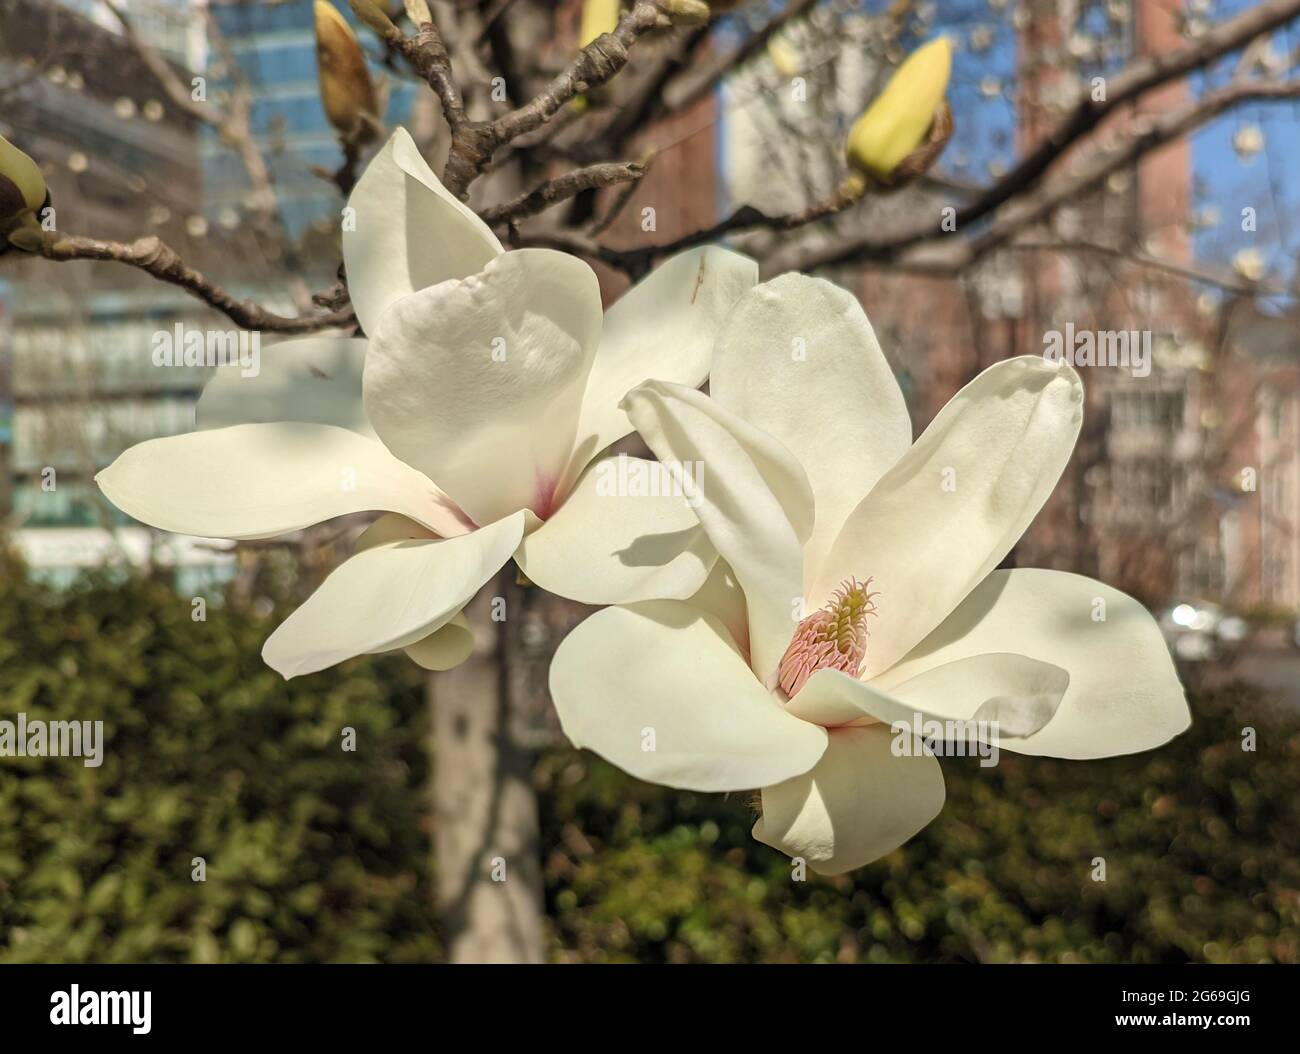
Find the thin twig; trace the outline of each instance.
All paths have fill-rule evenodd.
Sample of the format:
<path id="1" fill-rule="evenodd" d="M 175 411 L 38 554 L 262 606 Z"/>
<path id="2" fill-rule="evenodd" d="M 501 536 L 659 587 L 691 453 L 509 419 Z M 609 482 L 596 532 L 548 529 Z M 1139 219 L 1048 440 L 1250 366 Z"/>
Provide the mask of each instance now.
<path id="1" fill-rule="evenodd" d="M 586 191 L 639 180 L 645 173 L 644 165 L 633 162 L 599 164 L 571 171 L 542 183 L 530 192 L 521 195 L 510 202 L 480 211 L 480 217 L 490 225 L 513 222 L 536 215 L 558 203 Z"/>
<path id="2" fill-rule="evenodd" d="M 428 60 L 424 67 L 424 74 L 442 104 L 445 117 L 453 132 L 463 124 L 466 118 L 463 98 L 452 72 L 451 59 L 440 33 L 432 22 L 417 25 L 417 36 L 414 44 Z"/>
<path id="3" fill-rule="evenodd" d="M 761 52 L 776 34 L 797 19 L 810 13 L 820 0 L 791 0 L 783 9 L 770 17 L 767 22 L 752 33 L 739 45 L 708 61 L 700 67 L 681 73 L 666 85 L 663 92 L 663 102 L 669 112 L 674 113 L 681 111 L 709 93 L 727 74 Z"/>
<path id="4" fill-rule="evenodd" d="M 1193 266 L 1159 258 L 1146 253 L 1107 244 L 1075 239 L 1058 241 L 1015 240 L 1004 247 L 1009 251 L 1020 252 L 1085 253 L 1112 258 L 1143 268 L 1213 286 L 1225 291 L 1243 295 L 1284 294 L 1289 290 L 1282 284 L 1265 282 L 1254 282 L 1207 268 Z"/>
<path id="5" fill-rule="evenodd" d="M 628 183 L 618 194 L 607 210 L 591 224 L 587 231 L 588 236 L 596 237 L 603 233 L 613 224 L 622 213 L 631 199 L 635 194 L 642 180 L 653 162 L 654 154 L 652 151 L 641 164 L 642 174 L 634 180 Z"/>
<path id="6" fill-rule="evenodd" d="M 186 264 L 176 252 L 154 235 L 128 243 L 106 241 L 85 237 L 55 234 L 42 241 L 36 251 L 51 261 L 96 260 L 118 262 L 138 269 L 164 282 L 180 287 L 225 315 L 242 328 L 278 333 L 305 333 L 327 328 L 356 324 L 355 314 L 349 305 L 320 315 L 292 318 L 279 315 L 250 301 L 240 300 L 214 284 L 200 272 Z"/>
<path id="7" fill-rule="evenodd" d="M 749 205 L 742 206 L 717 223 L 662 244 L 623 249 L 602 245 L 591 236 L 570 232 L 547 233 L 524 239 L 524 244 L 562 249 L 615 267 L 634 277 L 639 277 L 648 271 L 656 258 L 715 242 L 730 234 L 759 229 L 781 232 L 797 229 L 843 211 L 861 199 L 861 193 L 845 184 L 826 198 L 802 209 L 790 213 L 771 215 Z"/>
<path id="8" fill-rule="evenodd" d="M 632 47 L 648 30 L 670 28 L 673 22 L 655 3 L 639 2 L 621 20 L 613 32 L 603 34 L 580 50 L 574 60 L 552 79 L 542 91 L 529 102 L 489 123 L 463 125 L 453 140 L 443 178 L 444 184 L 456 195 L 464 197 L 471 183 L 488 167 L 496 150 L 547 124 L 573 99 L 606 83 L 627 66 Z"/>
<path id="9" fill-rule="evenodd" d="M 446 120 L 455 133 L 465 122 L 463 99 L 451 73 L 449 56 L 438 32 L 432 23 L 419 27 L 419 37 L 409 37 L 392 24 L 381 30 L 372 26 L 385 44 L 403 57 L 416 73 L 428 83 L 440 100 Z"/>
<path id="10" fill-rule="evenodd" d="M 566 104 L 576 97 L 608 82 L 627 65 L 631 48 L 650 29 L 671 27 L 672 22 L 654 3 L 638 2 L 621 20 L 612 33 L 603 34 L 581 49 L 573 61 L 553 79 L 533 100 L 496 120 L 490 126 L 497 145 L 502 145 L 545 124 Z"/>
<path id="11" fill-rule="evenodd" d="M 785 270 L 808 270 L 850 261 L 878 261 L 938 275 L 953 275 L 1009 241 L 1023 230 L 1047 218 L 1052 212 L 1102 183 L 1113 172 L 1130 167 L 1144 155 L 1191 132 L 1234 107 L 1251 102 L 1279 101 L 1300 98 L 1300 80 L 1276 82 L 1237 82 L 1204 95 L 1191 104 L 1138 125 L 1127 138 L 1110 149 L 1096 149 L 1072 171 L 1018 195 L 970 237 L 949 233 L 919 242 L 904 241 L 896 235 L 884 234 L 877 242 L 856 236 L 816 245 L 782 247 L 764 261 L 766 268 L 779 273 Z"/>
<path id="12" fill-rule="evenodd" d="M 1138 59 L 1106 79 L 1106 98 L 1099 101 L 1085 93 L 1066 117 L 1005 176 L 958 209 L 955 219 L 957 229 L 964 229 L 1030 188 L 1071 146 L 1096 128 L 1108 114 L 1178 77 L 1209 65 L 1216 59 L 1300 16 L 1300 0 L 1267 0 L 1215 26 L 1198 39 L 1178 49 Z M 926 241 L 952 239 L 939 221 L 924 220 L 886 238 L 866 232 L 820 248 L 806 262 L 812 266 L 867 259 L 881 260 L 896 259 L 901 252 Z"/>

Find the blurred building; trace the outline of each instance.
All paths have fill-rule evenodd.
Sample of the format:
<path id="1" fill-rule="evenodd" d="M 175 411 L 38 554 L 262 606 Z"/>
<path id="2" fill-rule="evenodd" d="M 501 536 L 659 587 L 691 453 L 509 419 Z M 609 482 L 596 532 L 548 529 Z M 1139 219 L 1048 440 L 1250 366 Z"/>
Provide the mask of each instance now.
<path id="1" fill-rule="evenodd" d="M 1072 471 L 1025 547 L 1049 559 L 1061 540 L 1073 536 L 1077 561 L 1095 553 L 1095 565 L 1076 564 L 1152 603 L 1207 598 L 1244 612 L 1262 608 L 1300 609 L 1300 517 L 1296 513 L 1295 367 L 1300 328 L 1295 317 L 1265 315 L 1247 298 L 1213 310 L 1193 283 L 1123 259 L 1141 255 L 1176 267 L 1192 265 L 1192 142 L 1184 137 L 1113 173 L 1105 184 L 1058 214 L 1052 233 L 1065 242 L 1077 239 L 1118 249 L 1114 258 L 1036 254 L 1024 271 L 1032 336 L 1070 322 L 1080 329 L 1150 333 L 1152 360 L 1148 376 L 1102 365 L 1085 371 L 1088 421 Z M 1039 4 L 1021 36 L 1023 148 L 1030 149 L 1049 126 L 1063 84 L 1067 100 L 1133 57 L 1167 53 L 1185 44 L 1183 14 L 1155 0 L 1107 0 L 1106 4 Z M 1141 109 L 1115 117 L 1103 133 L 1124 135 L 1131 123 L 1183 108 L 1193 100 L 1186 80 L 1177 80 L 1146 96 Z"/>
<path id="2" fill-rule="evenodd" d="M 1212 408 L 1228 436 L 1216 505 L 1218 524 L 1224 538 L 1226 600 L 1239 609 L 1278 614 L 1300 611 L 1300 313 L 1269 314 L 1249 302 L 1226 310 L 1225 351 L 1220 371 L 1223 408 Z"/>
<path id="3" fill-rule="evenodd" d="M 114 0 L 118 7 L 127 14 L 135 31 L 154 49 L 178 67 L 188 70 L 200 68 L 206 48 L 206 38 L 195 0 Z M 58 0 L 58 5 L 90 20 L 115 33 L 119 30 L 119 23 L 102 0 Z"/>
<path id="4" fill-rule="evenodd" d="M 342 203 L 337 189 L 320 175 L 337 169 L 344 158 L 336 133 L 327 120 L 320 101 L 317 74 L 313 0 L 289 0 L 271 5 L 263 0 L 212 0 L 210 8 L 218 40 L 208 54 L 213 91 L 229 91 L 234 81 L 231 59 L 255 96 L 250 119 L 254 135 L 270 165 L 280 223 L 294 239 L 315 225 L 325 232 L 334 230 Z M 209 129 L 200 137 L 206 215 L 226 229 L 236 229 L 248 214 L 247 199 L 251 188 L 238 156 Z M 371 74 L 386 85 L 388 96 L 387 120 L 391 125 L 406 121 L 419 85 L 410 77 L 384 73 L 376 62 Z M 374 35 L 362 27 L 357 36 L 372 54 L 377 54 Z M 359 25 L 345 1 L 334 6 L 355 26 Z"/>
<path id="5" fill-rule="evenodd" d="M 151 358 L 152 335 L 177 325 L 210 327 L 211 315 L 186 294 L 126 267 L 92 262 L 57 264 L 6 254 L 0 297 L 3 327 L 0 331 L 0 401 L 8 410 L 0 498 L 13 540 L 37 572 L 58 578 L 117 556 L 139 563 L 151 550 L 149 530 L 133 524 L 99 495 L 92 476 L 128 446 L 151 437 L 189 431 L 206 370 L 155 368 Z M 196 130 L 192 119 L 168 104 L 159 86 L 134 62 L 124 61 L 120 34 L 77 11 L 37 0 L 0 0 L 0 84 L 10 85 L 3 106 L 3 132 L 42 164 L 60 231 L 123 241 L 156 233 L 185 253 L 198 251 L 191 238 L 201 201 Z M 175 20 L 160 19 L 141 29 L 173 50 L 187 35 L 174 33 Z M 214 563 L 213 555 L 180 541 L 168 559 L 201 566 Z"/>

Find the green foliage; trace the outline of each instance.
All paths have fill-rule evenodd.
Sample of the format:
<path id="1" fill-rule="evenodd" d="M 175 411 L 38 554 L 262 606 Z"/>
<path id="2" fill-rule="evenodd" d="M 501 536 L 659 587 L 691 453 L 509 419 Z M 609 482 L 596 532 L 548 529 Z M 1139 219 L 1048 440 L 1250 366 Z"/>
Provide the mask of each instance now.
<path id="1" fill-rule="evenodd" d="M 10 566 L 0 567 L 0 718 L 104 720 L 103 766 L 90 769 L 74 758 L 0 758 L 0 961 L 423 961 L 436 957 L 425 824 L 426 728 L 420 678 L 406 660 L 356 660 L 331 676 L 285 682 L 261 663 L 259 648 L 276 621 L 236 616 L 210 602 L 206 621 L 191 621 L 191 601 L 160 582 L 91 583 L 59 595 L 25 583 Z M 343 727 L 356 729 L 356 753 L 342 751 Z M 206 860 L 206 882 L 191 880 L 194 857 Z"/>
<path id="2" fill-rule="evenodd" d="M 541 770 L 550 798 L 544 842 L 557 846 L 546 865 L 561 957 L 590 961 L 878 961 L 1297 962 L 1300 947 L 1300 718 L 1275 713 L 1242 688 L 1195 699 L 1193 729 L 1159 751 L 1102 761 L 1071 762 L 1002 753 L 998 766 L 982 770 L 975 759 L 944 759 L 948 798 L 942 815 L 917 837 L 883 860 L 846 876 L 792 881 L 789 860 L 750 838 L 753 810 L 738 798 L 665 792 L 634 781 L 590 755 L 550 758 Z M 1243 726 L 1257 729 L 1257 752 L 1242 751 Z M 1092 880 L 1095 857 L 1105 859 L 1105 882 Z"/>
<path id="3" fill-rule="evenodd" d="M 428 834 L 426 722 L 420 672 L 401 658 L 366 659 L 287 684 L 260 662 L 260 646 L 278 618 L 236 615 L 211 597 L 205 622 L 192 622 L 190 600 L 158 582 L 90 583 L 60 594 L 25 583 L 8 567 L 0 567 L 0 718 L 103 719 L 105 762 L 97 770 L 72 759 L 0 759 L 0 961 L 430 961 L 441 955 L 433 916 Z M 552 957 L 570 961 L 1002 961 L 1296 961 L 1300 952 L 1300 717 L 1272 712 L 1241 688 L 1197 697 L 1192 731 L 1159 751 L 1101 762 L 1077 763 L 1004 755 L 993 770 L 963 759 L 944 760 L 949 802 L 928 830 L 881 862 L 845 877 L 792 882 L 789 860 L 749 838 L 752 813 L 746 797 L 677 793 L 637 782 L 588 754 L 553 751 L 538 764 Z M 344 726 L 357 729 L 357 752 L 340 749 Z M 1258 751 L 1242 752 L 1242 727 L 1257 731 Z M 195 856 L 207 860 L 207 882 L 190 879 Z M 1092 881 L 1093 858 L 1106 861 L 1106 882 Z"/>

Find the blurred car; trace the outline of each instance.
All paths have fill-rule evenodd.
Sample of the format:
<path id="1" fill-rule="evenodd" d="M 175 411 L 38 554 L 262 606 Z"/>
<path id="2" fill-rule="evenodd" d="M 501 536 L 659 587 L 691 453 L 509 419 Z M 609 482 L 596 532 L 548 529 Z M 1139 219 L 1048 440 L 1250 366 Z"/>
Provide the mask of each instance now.
<path id="1" fill-rule="evenodd" d="M 1158 616 L 1160 627 L 1175 658 L 1184 662 L 1216 662 L 1237 649 L 1249 636 L 1249 628 L 1244 619 L 1227 613 L 1217 604 L 1200 600 L 1179 602 L 1163 609 Z"/>

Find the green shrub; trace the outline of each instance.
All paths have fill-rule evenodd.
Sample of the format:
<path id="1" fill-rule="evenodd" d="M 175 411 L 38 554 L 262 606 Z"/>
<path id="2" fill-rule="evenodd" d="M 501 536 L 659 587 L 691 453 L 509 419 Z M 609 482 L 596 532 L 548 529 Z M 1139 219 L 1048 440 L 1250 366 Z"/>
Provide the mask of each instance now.
<path id="1" fill-rule="evenodd" d="M 190 601 L 159 581 L 90 582 L 55 593 L 0 567 L 0 717 L 105 720 L 106 756 L 98 769 L 72 759 L 0 758 L 0 961 L 431 961 L 441 955 L 432 907 L 427 796 L 427 725 L 420 672 L 402 658 L 363 659 L 287 684 L 262 664 L 259 647 L 277 620 L 232 613 L 212 597 L 205 622 L 192 622 Z M 1134 757 L 1082 764 L 1004 754 L 998 767 L 982 770 L 972 758 L 943 761 L 949 797 L 941 818 L 890 857 L 847 877 L 792 882 L 789 860 L 750 839 L 747 797 L 677 793 L 637 782 L 589 754 L 553 750 L 537 766 L 552 957 L 571 961 L 1297 961 L 1300 951 L 1300 716 L 1274 712 L 1239 686 L 1195 699 L 1193 729 L 1163 749 Z M 357 730 L 357 752 L 340 749 L 344 726 Z M 1257 752 L 1240 749 L 1246 724 L 1258 733 Z M 206 882 L 190 878 L 195 856 L 206 859 Z M 1092 881 L 1093 858 L 1106 861 L 1106 882 Z"/>
<path id="2" fill-rule="evenodd" d="M 942 815 L 914 839 L 883 860 L 846 876 L 792 881 L 789 859 L 750 839 L 753 812 L 741 797 L 668 793 L 630 779 L 591 755 L 548 758 L 541 771 L 549 795 L 543 844 L 555 846 L 546 865 L 560 957 L 587 960 L 690 961 L 878 961 L 1297 962 L 1300 947 L 1300 718 L 1274 712 L 1249 691 L 1237 686 L 1193 701 L 1194 725 L 1183 737 L 1152 753 L 1085 763 L 1002 754 L 998 766 L 981 770 L 976 759 L 944 759 L 947 799 Z M 1242 751 L 1242 728 L 1256 728 L 1257 752 Z M 1105 859 L 1105 882 L 1091 878 L 1096 857 Z"/>
<path id="3" fill-rule="evenodd" d="M 213 604 L 204 622 L 191 620 L 191 602 L 160 582 L 88 583 L 62 594 L 25 584 L 6 566 L 0 586 L 0 718 L 104 720 L 103 766 L 89 769 L 76 759 L 4 758 L 0 769 L 0 961 L 423 961 L 436 957 L 425 828 L 426 720 L 419 676 L 406 660 L 355 660 L 331 676 L 286 682 L 260 662 L 260 647 L 275 621 L 238 616 Z M 357 750 L 342 751 L 343 727 L 356 729 Z M 193 858 L 206 860 L 206 882 L 192 881 Z"/>

